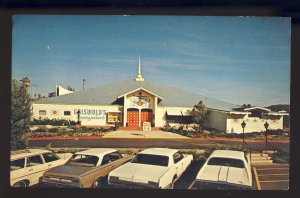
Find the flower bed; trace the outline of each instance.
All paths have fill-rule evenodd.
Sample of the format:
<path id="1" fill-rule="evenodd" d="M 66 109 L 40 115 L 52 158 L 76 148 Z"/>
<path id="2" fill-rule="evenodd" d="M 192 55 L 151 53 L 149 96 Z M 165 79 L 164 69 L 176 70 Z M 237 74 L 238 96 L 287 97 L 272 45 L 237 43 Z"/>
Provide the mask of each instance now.
<path id="1" fill-rule="evenodd" d="M 79 137 L 84 136 L 82 137 L 93 136 L 103 136 L 103 132 L 31 132 L 27 134 L 26 135 L 27 138 L 32 138 L 53 137 L 62 137 L 75 136 Z"/>

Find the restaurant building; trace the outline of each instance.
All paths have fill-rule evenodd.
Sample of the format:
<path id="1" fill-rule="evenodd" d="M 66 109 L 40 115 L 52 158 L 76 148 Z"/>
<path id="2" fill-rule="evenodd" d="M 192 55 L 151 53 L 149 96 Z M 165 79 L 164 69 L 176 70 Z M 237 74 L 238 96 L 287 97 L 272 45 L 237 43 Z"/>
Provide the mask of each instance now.
<path id="1" fill-rule="evenodd" d="M 33 118 L 42 119 L 67 119 L 76 121 L 80 120 L 83 126 L 112 127 L 117 121 L 121 125 L 123 130 L 130 129 L 138 130 L 143 128 L 144 123 L 150 123 L 152 130 L 161 128 L 167 125 L 174 126 L 183 126 L 191 122 L 191 118 L 185 113 L 201 100 L 208 109 L 208 119 L 205 126 L 229 133 L 242 133 L 241 122 L 246 122 L 245 132 L 256 132 L 265 131 L 264 123 L 268 122 L 270 129 L 283 129 L 283 116 L 288 114 L 285 112 L 273 112 L 269 109 L 262 107 L 244 107 L 219 100 L 204 96 L 181 89 L 146 80 L 141 75 L 140 59 L 139 58 L 138 74 L 135 79 L 116 83 L 75 92 L 66 93 L 66 94 L 35 101 L 33 103 Z"/>

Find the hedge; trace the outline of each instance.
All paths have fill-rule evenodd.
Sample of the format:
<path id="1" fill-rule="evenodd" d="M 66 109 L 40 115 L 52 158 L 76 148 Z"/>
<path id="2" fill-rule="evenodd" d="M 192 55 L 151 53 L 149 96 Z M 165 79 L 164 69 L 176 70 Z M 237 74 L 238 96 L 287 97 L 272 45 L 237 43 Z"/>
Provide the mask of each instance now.
<path id="1" fill-rule="evenodd" d="M 31 125 L 44 125 L 61 126 L 67 126 L 76 125 L 76 121 L 69 120 L 63 119 L 47 119 L 49 118 L 41 119 L 35 119 L 35 118 L 31 121 Z"/>

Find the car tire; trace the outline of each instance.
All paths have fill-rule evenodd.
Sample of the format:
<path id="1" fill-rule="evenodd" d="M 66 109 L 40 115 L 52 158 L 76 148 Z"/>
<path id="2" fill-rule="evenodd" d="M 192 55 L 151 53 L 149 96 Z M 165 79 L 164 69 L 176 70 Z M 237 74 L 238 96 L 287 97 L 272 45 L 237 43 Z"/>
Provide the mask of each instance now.
<path id="1" fill-rule="evenodd" d="M 105 184 L 104 177 L 100 177 L 94 181 L 92 187 L 95 188 L 105 188 Z"/>
<path id="2" fill-rule="evenodd" d="M 16 183 L 12 186 L 15 187 L 28 187 L 28 183 L 25 181 L 20 181 Z"/>
<path id="3" fill-rule="evenodd" d="M 174 176 L 170 185 L 170 189 L 174 189 L 175 182 L 176 178 L 176 176 Z"/>

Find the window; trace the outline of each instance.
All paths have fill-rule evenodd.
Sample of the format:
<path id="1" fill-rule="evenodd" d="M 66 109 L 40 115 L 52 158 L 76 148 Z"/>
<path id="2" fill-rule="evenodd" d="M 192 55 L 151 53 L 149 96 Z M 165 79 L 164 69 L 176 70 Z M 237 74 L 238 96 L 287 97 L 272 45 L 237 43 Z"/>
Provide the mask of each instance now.
<path id="1" fill-rule="evenodd" d="M 226 166 L 238 168 L 245 168 L 244 163 L 243 161 L 238 159 L 224 158 L 214 157 L 216 158 L 211 158 L 208 162 L 208 163 L 206 164 L 211 165 Z"/>
<path id="2" fill-rule="evenodd" d="M 247 116 L 252 117 L 262 118 L 263 112 L 259 111 L 251 111 L 251 114 Z"/>
<path id="3" fill-rule="evenodd" d="M 192 119 L 192 117 L 190 116 L 181 116 L 171 115 L 167 115 L 166 117 L 166 121 L 169 123 L 178 123 L 185 124 L 189 124 L 193 122 Z"/>
<path id="4" fill-rule="evenodd" d="M 139 154 L 130 162 L 133 163 L 145 164 L 152 165 L 163 166 L 167 167 L 168 165 L 168 160 L 169 160 L 168 156 L 155 155 L 147 154 Z"/>
<path id="5" fill-rule="evenodd" d="M 37 156 L 32 156 L 27 158 L 27 167 L 38 165 L 43 164 L 43 162 L 40 155 L 35 155 Z"/>
<path id="6" fill-rule="evenodd" d="M 104 155 L 104 157 L 103 157 L 101 165 L 103 165 L 107 164 L 111 162 L 110 159 L 109 155 L 107 154 L 108 155 Z"/>
<path id="7" fill-rule="evenodd" d="M 122 155 L 121 154 L 117 152 L 112 152 L 114 153 L 110 153 L 109 156 L 110 160 L 113 161 L 117 160 L 122 158 Z"/>
<path id="8" fill-rule="evenodd" d="M 183 160 L 183 156 L 180 152 L 176 152 L 173 156 L 174 162 L 175 163 L 179 162 L 182 158 Z"/>
<path id="9" fill-rule="evenodd" d="M 46 115 L 46 110 L 39 110 L 39 115 Z"/>
<path id="10" fill-rule="evenodd" d="M 58 160 L 59 158 L 51 153 L 46 153 L 44 154 L 43 155 L 44 159 L 46 163 Z"/>
<path id="11" fill-rule="evenodd" d="M 17 170 L 23 168 L 24 168 L 25 164 L 25 158 L 21 158 L 23 159 L 19 159 L 11 161 L 10 166 L 10 170 L 12 171 Z"/>
<path id="12" fill-rule="evenodd" d="M 68 116 L 71 115 L 71 111 L 64 111 L 64 116 Z"/>
<path id="13" fill-rule="evenodd" d="M 91 166 L 96 166 L 98 162 L 99 158 L 97 156 L 87 155 L 86 155 L 77 154 L 73 155 L 71 159 L 66 163 L 72 165 Z"/>

